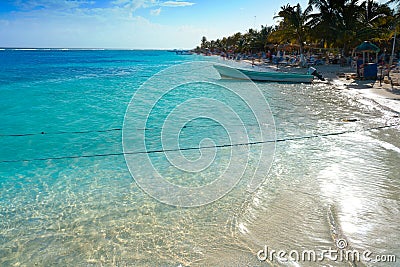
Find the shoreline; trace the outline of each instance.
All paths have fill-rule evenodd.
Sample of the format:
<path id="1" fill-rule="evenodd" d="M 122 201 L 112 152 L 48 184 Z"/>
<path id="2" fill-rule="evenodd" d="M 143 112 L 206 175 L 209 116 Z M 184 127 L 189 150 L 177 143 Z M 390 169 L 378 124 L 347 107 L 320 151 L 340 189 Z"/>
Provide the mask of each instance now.
<path id="1" fill-rule="evenodd" d="M 381 81 L 377 80 L 361 80 L 355 79 L 356 75 L 356 70 L 350 66 L 341 66 L 338 64 L 330 64 L 326 65 L 312 66 L 326 79 L 326 83 L 334 86 L 336 89 L 349 90 L 349 92 L 359 94 L 369 99 L 370 99 L 400 115 L 400 87 L 397 82 L 395 85 L 391 84 L 387 79 Z M 303 68 L 284 65 L 277 66 L 270 64 L 266 64 L 263 62 L 259 62 L 256 60 L 253 65 L 261 69 L 272 69 L 276 70 L 278 68 L 279 70 L 297 72 L 301 70 L 306 73 L 307 68 Z M 400 73 L 393 72 L 389 73 L 393 81 L 400 81 Z M 252 65 L 251 60 L 240 60 L 250 66 Z"/>
<path id="2" fill-rule="evenodd" d="M 328 72 L 321 70 L 323 76 L 328 78 L 329 83 L 340 89 L 345 89 L 352 93 L 360 94 L 364 97 L 368 98 L 400 115 L 400 90 L 398 86 L 394 86 L 387 82 L 376 80 L 360 80 L 354 79 L 355 75 L 355 71 L 350 67 L 343 67 L 337 66 L 336 69 L 333 66 L 333 71 Z M 399 79 L 399 73 L 391 73 L 392 79 Z M 322 68 L 317 68 L 317 70 L 324 69 Z"/>

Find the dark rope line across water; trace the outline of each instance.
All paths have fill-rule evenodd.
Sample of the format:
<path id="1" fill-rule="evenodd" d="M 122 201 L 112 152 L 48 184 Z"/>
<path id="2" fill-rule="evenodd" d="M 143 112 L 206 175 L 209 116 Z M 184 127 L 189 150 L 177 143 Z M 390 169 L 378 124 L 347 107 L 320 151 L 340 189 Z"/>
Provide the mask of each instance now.
<path id="1" fill-rule="evenodd" d="M 80 134 L 99 133 L 103 133 L 117 131 L 122 131 L 122 128 L 110 128 L 112 129 L 97 130 L 69 131 L 47 132 L 42 131 L 42 132 L 31 133 L 11 134 L 0 134 L 0 137 L 23 137 L 30 136 L 47 135 L 51 135 L 74 134 Z M 208 125 L 184 126 L 183 128 L 204 128 L 219 127 L 223 126 L 219 124 L 215 124 L 213 125 Z M 245 127 L 252 126 L 252 127 L 261 126 L 258 124 L 239 124 L 235 125 L 233 123 L 230 127 Z M 161 127 L 154 127 L 150 128 L 135 129 L 139 131 L 145 130 L 143 131 L 150 131 L 161 130 Z M 312 135 L 307 138 L 312 138 L 318 136 L 322 136 L 325 134 L 320 134 L 316 135 Z M 386 126 L 382 126 L 370 129 L 376 129 L 387 128 L 387 124 Z M 347 132 L 354 132 L 358 130 L 348 130 Z M 400 124 L 396 124 L 394 125 L 388 125 L 391 127 L 396 126 Z M 295 137 L 303 139 L 307 137 Z M 350 119 L 349 122 L 353 122 Z M 328 135 L 332 135 L 329 132 Z M 344 121 L 347 122 L 349 121 Z"/>
<path id="2" fill-rule="evenodd" d="M 33 133 L 13 134 L 0 134 L 1 137 L 22 137 L 27 136 L 46 135 L 51 135 L 70 134 L 79 134 L 96 133 L 94 132 L 100 133 L 116 131 L 120 131 L 123 129 L 121 128 L 111 128 L 113 129 L 97 130 L 77 131 L 69 131 L 49 132 L 45 132 L 43 131 L 39 133 Z"/>
<path id="3" fill-rule="evenodd" d="M 400 124 L 390 124 L 392 125 L 387 125 L 375 127 L 370 128 L 361 130 L 350 130 L 331 133 L 319 134 L 307 136 L 294 137 L 290 137 L 286 138 L 273 140 L 257 141 L 244 143 L 230 144 L 218 145 L 214 146 L 194 147 L 183 148 L 173 149 L 167 149 L 153 150 L 143 151 L 121 152 L 109 153 L 101 154 L 83 155 L 63 156 L 57 157 L 35 158 L 31 159 L 9 160 L 4 160 L 0 161 L 0 163 L 8 163 L 31 162 L 35 161 L 58 160 L 66 159 L 89 158 L 101 157 L 116 156 L 128 155 L 141 154 L 147 154 L 160 153 L 180 151 L 184 151 L 217 148 L 234 147 L 254 145 L 277 142 L 296 141 L 317 138 L 343 135 L 348 133 L 352 133 L 366 131 L 376 130 L 395 127 L 400 125 Z"/>
<path id="4" fill-rule="evenodd" d="M 47 132 L 43 132 L 45 131 L 33 133 L 9 134 L 0 134 L 0 137 L 21 137 L 30 136 L 47 135 L 51 135 L 72 134 L 82 134 L 97 133 L 101 133 L 117 131 L 121 131 L 124 129 L 120 128 L 113 128 L 109 129 L 100 130 L 74 131 L 69 131 Z M 182 127 L 185 128 L 195 128 L 193 127 L 200 128 L 222 127 L 222 125 L 216 124 L 212 125 L 210 125 L 186 126 Z M 135 129 L 139 131 L 143 130 L 148 131 L 159 130 L 163 129 L 160 127 L 152 127 L 154 128 L 149 128 Z M 246 126 L 244 127 L 251 126 L 259 126 L 259 124 L 239 124 L 237 125 L 228 125 L 231 126 L 235 127 Z"/>

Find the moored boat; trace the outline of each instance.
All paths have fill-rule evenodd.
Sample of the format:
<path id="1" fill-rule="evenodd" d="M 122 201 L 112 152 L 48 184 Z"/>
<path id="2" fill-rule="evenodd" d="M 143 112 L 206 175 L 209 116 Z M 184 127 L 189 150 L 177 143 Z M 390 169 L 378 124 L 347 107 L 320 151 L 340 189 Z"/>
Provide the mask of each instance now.
<path id="1" fill-rule="evenodd" d="M 193 53 L 191 51 L 187 50 L 178 50 L 174 52 L 178 55 L 192 55 Z"/>
<path id="2" fill-rule="evenodd" d="M 312 83 L 314 76 L 310 74 L 291 73 L 283 72 L 277 72 L 259 71 L 243 69 L 235 68 L 227 66 L 221 65 L 213 65 L 214 67 L 219 73 L 221 77 L 225 77 L 237 79 L 250 79 L 254 81 L 278 82 L 301 83 Z"/>
<path id="3" fill-rule="evenodd" d="M 182 50 L 174 49 L 172 50 L 167 50 L 167 52 L 173 52 L 177 54 L 178 55 L 192 55 L 193 53 L 192 51 L 188 50 Z"/>

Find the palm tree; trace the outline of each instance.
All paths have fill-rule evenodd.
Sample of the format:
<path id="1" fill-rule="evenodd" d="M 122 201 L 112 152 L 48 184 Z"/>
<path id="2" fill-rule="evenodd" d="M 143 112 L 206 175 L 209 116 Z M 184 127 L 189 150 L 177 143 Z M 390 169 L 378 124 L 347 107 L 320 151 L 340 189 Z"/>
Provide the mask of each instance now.
<path id="1" fill-rule="evenodd" d="M 289 4 L 281 7 L 277 17 L 276 15 L 274 18 L 281 18 L 282 20 L 276 33 L 285 39 L 290 40 L 295 40 L 300 48 L 300 53 L 302 56 L 305 42 L 307 40 L 307 36 L 309 36 L 310 29 L 309 24 L 311 17 L 310 15 L 313 9 L 310 4 L 303 12 L 299 3 L 295 6 L 290 6 Z M 305 64 L 302 61 L 301 64 Z"/>
<path id="2" fill-rule="evenodd" d="M 203 49 L 207 48 L 207 39 L 204 35 L 201 40 L 201 48 Z"/>
<path id="3" fill-rule="evenodd" d="M 230 39 L 229 45 L 236 51 L 234 52 L 241 52 L 242 46 L 244 42 L 243 39 L 243 35 L 239 32 L 238 32 L 234 34 Z"/>
<path id="4" fill-rule="evenodd" d="M 370 40 L 379 41 L 386 37 L 391 31 L 390 29 L 394 22 L 395 18 L 392 9 L 386 4 L 380 4 L 371 0 L 363 2 L 361 6 L 364 10 L 361 14 L 361 21 L 362 23 L 360 28 L 358 31 L 358 36 L 361 41 L 366 40 Z"/>
<path id="5" fill-rule="evenodd" d="M 312 29 L 311 31 L 312 37 L 316 40 L 321 40 L 325 47 L 331 46 L 336 43 L 337 36 L 336 32 L 337 18 L 337 11 L 338 1 L 334 0 L 310 0 L 308 5 L 316 7 L 319 11 L 319 13 L 314 13 L 310 15 L 311 19 L 309 23 Z"/>
<path id="6" fill-rule="evenodd" d="M 261 29 L 258 35 L 257 36 L 257 48 L 260 50 L 265 51 L 267 50 L 267 46 L 271 35 L 273 31 L 273 27 L 271 26 L 265 26 L 261 25 Z"/>
<path id="7" fill-rule="evenodd" d="M 244 36 L 244 52 L 248 52 L 252 53 L 256 51 L 254 50 L 258 50 L 257 43 L 258 35 L 258 31 L 251 28 L 250 28 L 246 34 Z"/>
<path id="8" fill-rule="evenodd" d="M 371 11 L 372 4 L 365 1 L 359 4 L 359 0 L 310 0 L 309 5 L 316 7 L 319 12 L 312 15 L 311 24 L 315 32 L 321 33 L 325 42 L 327 41 L 332 45 L 338 47 L 342 47 L 342 53 L 347 53 L 352 47 L 356 45 L 366 37 L 366 35 L 371 35 L 370 27 L 365 23 L 366 18 L 372 19 L 371 14 L 368 14 L 368 7 Z"/>
<path id="9" fill-rule="evenodd" d="M 399 8 L 400 6 L 400 0 L 389 0 L 386 4 L 396 3 L 398 6 Z"/>
<path id="10" fill-rule="evenodd" d="M 279 24 L 272 27 L 262 26 L 260 31 L 250 29 L 244 34 L 238 32 L 230 36 L 214 41 L 208 41 L 206 37 L 202 38 L 200 47 L 203 51 L 206 49 L 210 49 L 218 51 L 251 52 L 257 52 L 266 51 L 271 43 L 275 44 L 296 43 L 299 45 L 301 54 L 303 53 L 305 41 L 310 42 L 319 43 L 326 48 L 341 48 L 343 54 L 348 54 L 350 50 L 364 40 L 372 40 L 380 43 L 380 47 L 392 48 L 392 42 L 395 29 L 400 27 L 400 0 L 391 0 L 387 3 L 397 3 L 399 10 L 397 14 L 388 4 L 381 4 L 376 1 L 370 0 L 309 0 L 309 4 L 304 12 L 299 4 L 293 6 L 289 5 L 283 6 L 275 18 L 280 18 Z"/>
<path id="11" fill-rule="evenodd" d="M 362 24 L 361 17 L 364 10 L 362 6 L 358 4 L 358 0 L 352 0 L 348 1 L 343 1 L 343 3 L 338 9 L 338 19 L 336 24 L 337 28 L 336 30 L 339 35 L 337 40 L 338 42 L 337 44 L 343 48 L 343 53 L 348 52 L 350 48 L 354 47 L 362 41 L 358 38 L 358 32 L 361 27 L 362 29 Z"/>

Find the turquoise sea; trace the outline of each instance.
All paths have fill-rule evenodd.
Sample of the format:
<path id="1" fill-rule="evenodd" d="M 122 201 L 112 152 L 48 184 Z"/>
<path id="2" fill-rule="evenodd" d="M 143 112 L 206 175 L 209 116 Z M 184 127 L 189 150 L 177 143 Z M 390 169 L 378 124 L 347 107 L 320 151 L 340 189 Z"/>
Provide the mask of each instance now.
<path id="1" fill-rule="evenodd" d="M 297 84 L 261 83 L 221 80 L 210 62 L 226 63 L 214 57 L 176 55 L 166 51 L 19 49 L 2 49 L 0 56 L 0 266 L 322 266 L 398 266 L 400 259 L 400 125 L 399 114 L 357 94 L 349 94 L 328 84 Z M 315 250 L 317 254 L 323 250 L 338 248 L 338 243 L 340 248 L 358 252 L 371 251 L 370 258 L 358 261 L 325 257 L 323 262 L 287 259 L 284 255 L 260 262 L 256 253 L 268 246 L 269 250 L 295 251 Z M 194 188 L 181 195 L 156 179 L 157 174 L 176 186 Z M 211 184 L 226 173 L 228 181 L 217 186 L 203 187 Z M 256 119 L 258 115 L 264 118 L 265 124 Z M 259 182 L 255 188 L 251 186 L 254 181 Z M 240 179 L 231 183 L 231 177 Z"/>

